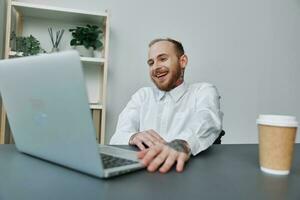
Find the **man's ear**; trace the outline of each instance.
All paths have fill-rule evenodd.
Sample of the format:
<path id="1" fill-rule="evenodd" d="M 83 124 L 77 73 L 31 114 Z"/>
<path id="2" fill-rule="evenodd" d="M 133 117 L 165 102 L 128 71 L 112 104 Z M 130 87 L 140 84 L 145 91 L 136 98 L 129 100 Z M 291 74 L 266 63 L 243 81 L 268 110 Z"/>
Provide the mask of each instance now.
<path id="1" fill-rule="evenodd" d="M 182 69 L 186 69 L 185 68 L 188 63 L 188 58 L 186 54 L 184 54 L 179 58 L 179 62 Z"/>

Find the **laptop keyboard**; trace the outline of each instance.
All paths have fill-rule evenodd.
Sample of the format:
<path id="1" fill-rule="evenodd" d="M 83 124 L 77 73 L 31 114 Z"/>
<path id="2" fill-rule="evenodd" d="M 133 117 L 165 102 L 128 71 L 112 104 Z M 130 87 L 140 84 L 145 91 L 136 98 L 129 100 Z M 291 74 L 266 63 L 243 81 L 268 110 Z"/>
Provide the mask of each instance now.
<path id="1" fill-rule="evenodd" d="M 106 154 L 100 153 L 101 155 L 103 165 L 104 169 L 112 168 L 117 167 L 128 165 L 132 164 L 139 163 L 139 162 L 131 160 L 121 158 L 113 156 Z"/>

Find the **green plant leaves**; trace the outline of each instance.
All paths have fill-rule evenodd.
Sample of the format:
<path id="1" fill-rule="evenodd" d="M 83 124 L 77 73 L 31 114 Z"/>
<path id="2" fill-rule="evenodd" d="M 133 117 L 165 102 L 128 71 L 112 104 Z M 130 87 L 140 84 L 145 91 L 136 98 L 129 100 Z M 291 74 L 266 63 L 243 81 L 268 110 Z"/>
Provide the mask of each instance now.
<path id="1" fill-rule="evenodd" d="M 96 48 L 94 49 L 101 49 L 103 45 L 103 43 L 98 40 L 95 42 L 95 46 Z"/>
<path id="2" fill-rule="evenodd" d="M 12 33 L 11 36 L 11 40 L 13 44 L 11 49 L 17 52 L 23 52 L 23 56 L 37 55 L 38 53 L 43 52 L 43 50 L 40 45 L 40 43 L 34 36 L 30 35 L 29 37 L 18 36 L 17 37 L 15 33 Z"/>
<path id="3" fill-rule="evenodd" d="M 70 43 L 71 46 L 75 46 L 77 44 L 77 40 L 76 39 L 72 39 L 70 42 Z"/>
<path id="4" fill-rule="evenodd" d="M 95 50 L 97 49 L 101 49 L 103 46 L 103 44 L 99 38 L 100 37 L 102 37 L 103 29 L 95 25 L 92 25 L 88 24 L 84 27 L 81 27 L 77 26 L 76 29 L 69 29 L 70 32 L 72 32 L 72 37 L 74 38 L 70 41 L 70 45 L 72 46 L 79 45 L 84 45 L 86 49 L 87 48 L 91 47 Z"/>

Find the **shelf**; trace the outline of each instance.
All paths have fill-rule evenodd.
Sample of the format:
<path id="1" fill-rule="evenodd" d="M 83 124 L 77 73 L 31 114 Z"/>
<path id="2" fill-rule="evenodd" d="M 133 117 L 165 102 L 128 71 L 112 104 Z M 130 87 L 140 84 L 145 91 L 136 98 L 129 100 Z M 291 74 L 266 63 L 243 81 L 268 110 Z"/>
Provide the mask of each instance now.
<path id="1" fill-rule="evenodd" d="M 49 36 L 46 29 L 53 26 L 53 30 L 67 30 L 79 26 L 83 26 L 87 24 L 96 25 L 103 28 L 103 38 L 104 48 L 100 55 L 97 54 L 97 57 L 80 57 L 80 61 L 82 65 L 82 70 L 84 78 L 90 110 L 92 114 L 94 126 L 96 131 L 96 135 L 97 141 L 103 144 L 105 140 L 106 110 L 106 98 L 108 63 L 108 51 L 110 27 L 109 18 L 110 18 L 109 13 L 107 10 L 100 12 L 94 9 L 94 11 L 80 10 L 64 7 L 56 7 L 45 5 L 39 5 L 38 2 L 44 3 L 41 1 L 37 1 L 34 3 L 21 2 L 18 0 L 9 0 L 7 7 L 7 16 L 6 20 L 7 28 L 5 39 L 5 58 L 20 56 L 16 52 L 12 52 L 9 46 L 10 44 L 11 31 L 15 31 L 18 36 L 26 36 L 32 34 L 39 40 L 42 47 L 50 53 L 52 46 Z M 8 122 L 4 110 L 0 108 L 1 119 L 0 136 L 0 143 L 9 142 L 12 137 L 9 127 L 7 126 Z M 68 44 L 72 37 L 71 32 L 66 31 L 60 44 L 60 51 L 74 49 Z"/>
<path id="2" fill-rule="evenodd" d="M 20 12 L 23 17 L 31 17 L 48 19 L 52 19 L 64 21 L 68 21 L 76 23 L 86 23 L 99 24 L 99 21 L 103 20 L 109 15 L 105 12 L 101 13 L 95 13 L 93 12 L 74 9 L 61 8 L 57 7 L 41 5 L 29 3 L 12 1 L 12 6 Z"/>
<path id="3" fill-rule="evenodd" d="M 105 61 L 105 59 L 104 58 L 100 58 L 88 57 L 80 57 L 80 59 L 82 62 L 91 63 L 104 63 Z"/>
<path id="4" fill-rule="evenodd" d="M 104 63 L 106 60 L 103 58 L 86 57 L 85 57 L 80 57 L 80 60 L 85 63 L 89 63 L 98 64 Z M 15 56 L 17 53 L 14 51 L 10 51 L 9 54 L 9 56 Z"/>
<path id="5" fill-rule="evenodd" d="M 100 104 L 91 104 L 90 102 L 90 108 L 93 109 L 102 110 L 103 108 L 104 107 Z"/>

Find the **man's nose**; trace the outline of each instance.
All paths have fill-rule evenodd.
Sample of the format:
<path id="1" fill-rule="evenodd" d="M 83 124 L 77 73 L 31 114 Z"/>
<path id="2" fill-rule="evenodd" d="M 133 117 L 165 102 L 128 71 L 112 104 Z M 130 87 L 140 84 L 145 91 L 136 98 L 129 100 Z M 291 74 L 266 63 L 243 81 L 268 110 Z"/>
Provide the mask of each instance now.
<path id="1" fill-rule="evenodd" d="M 152 67 L 153 70 L 155 71 L 161 68 L 161 65 L 159 63 L 155 62 Z"/>

